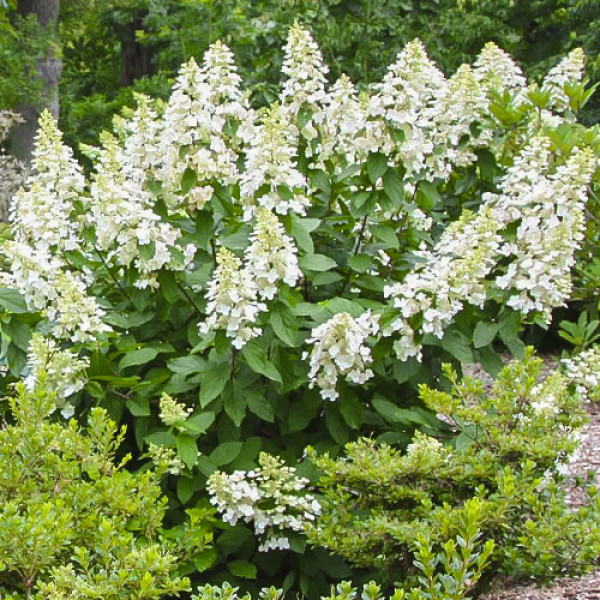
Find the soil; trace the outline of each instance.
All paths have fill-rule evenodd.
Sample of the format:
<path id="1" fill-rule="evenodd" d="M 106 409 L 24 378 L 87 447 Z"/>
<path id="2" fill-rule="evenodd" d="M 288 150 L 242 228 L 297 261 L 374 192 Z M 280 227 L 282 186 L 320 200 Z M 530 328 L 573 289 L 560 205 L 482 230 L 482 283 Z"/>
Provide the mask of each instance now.
<path id="1" fill-rule="evenodd" d="M 536 584 L 524 585 L 514 585 L 509 582 L 500 580 L 494 585 L 494 590 L 483 597 L 479 600 L 600 600 L 600 568 L 592 573 L 579 577 L 567 577 L 556 580 L 550 587 L 539 588 Z M 585 476 L 590 471 L 595 471 L 600 479 L 600 404 L 587 402 L 585 408 L 589 415 L 589 420 L 582 432 L 582 444 L 574 461 L 570 464 L 567 481 L 578 476 Z M 557 359 L 550 357 L 544 357 L 544 374 L 548 375 L 557 367 Z M 489 381 L 489 377 L 479 366 L 474 366 L 468 373 Z M 573 489 L 570 493 L 569 501 L 574 507 L 582 502 L 577 490 Z"/>

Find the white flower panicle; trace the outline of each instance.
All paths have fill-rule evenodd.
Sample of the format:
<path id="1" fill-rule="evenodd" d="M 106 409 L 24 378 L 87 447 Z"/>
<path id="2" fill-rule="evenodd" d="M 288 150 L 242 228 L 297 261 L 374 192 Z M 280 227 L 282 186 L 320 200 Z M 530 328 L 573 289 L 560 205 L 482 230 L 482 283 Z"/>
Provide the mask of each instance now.
<path id="1" fill-rule="evenodd" d="M 486 91 L 501 91 L 507 88 L 512 94 L 521 93 L 527 88 L 527 81 L 520 68 L 509 55 L 492 42 L 488 42 L 484 47 L 474 63 L 474 73 L 475 77 L 481 84 Z"/>
<path id="2" fill-rule="evenodd" d="M 561 112 L 566 112 L 570 107 L 570 101 L 565 89 L 567 85 L 581 84 L 583 77 L 585 56 L 582 48 L 577 48 L 572 51 L 553 68 L 548 73 L 544 79 L 542 85 L 542 89 L 549 89 L 551 92 L 551 104 L 554 111 Z"/>
<path id="3" fill-rule="evenodd" d="M 241 179 L 241 198 L 246 207 L 246 218 L 251 218 L 255 203 L 282 215 L 292 212 L 303 215 L 311 202 L 306 195 L 307 180 L 299 171 L 295 162 L 299 139 L 298 128 L 288 120 L 281 106 L 273 104 L 263 113 L 261 123 L 257 126 L 246 155 L 245 171 Z M 268 187 L 265 191 L 257 192 L 264 186 Z"/>
<path id="4" fill-rule="evenodd" d="M 100 308 L 95 298 L 87 294 L 86 284 L 78 274 L 67 271 L 59 271 L 52 283 L 56 291 L 56 296 L 46 310 L 46 314 L 54 326 L 54 334 L 60 339 L 68 339 L 73 342 L 84 342 L 93 340 L 111 331 L 110 327 L 102 321 L 106 311 Z"/>
<path id="5" fill-rule="evenodd" d="M 357 163 L 365 160 L 370 149 L 378 147 L 379 139 L 369 141 L 367 136 L 372 128 L 368 128 L 367 118 L 368 114 L 364 105 L 360 102 L 354 85 L 346 75 L 342 75 L 334 84 L 326 98 L 321 121 L 321 131 L 322 137 L 319 157 L 321 161 L 332 160 L 337 161 L 336 168 L 341 169 L 347 164 Z M 380 135 L 384 135 L 382 126 Z"/>
<path id="6" fill-rule="evenodd" d="M 193 411 L 193 407 L 188 407 L 184 404 L 176 401 L 169 395 L 163 392 L 159 401 L 159 418 L 165 426 L 170 427 L 186 420 Z M 180 431 L 185 431 L 185 427 L 181 426 L 177 426 Z"/>
<path id="7" fill-rule="evenodd" d="M 495 207 L 496 212 L 520 221 L 514 241 L 505 242 L 501 253 L 511 259 L 505 273 L 497 278 L 495 284 L 500 289 L 513 291 L 507 301 L 508 305 L 524 313 L 539 311 L 549 323 L 552 309 L 564 304 L 570 294 L 572 287 L 570 271 L 575 262 L 575 253 L 584 239 L 584 210 L 587 194 L 587 187 L 596 168 L 596 158 L 591 150 L 586 149 L 576 152 L 552 174 L 531 179 L 528 185 L 523 185 L 532 171 L 532 166 L 526 167 L 527 175 L 520 177 L 519 173 L 525 165 L 520 161 L 515 161 L 506 178 L 507 195 L 499 198 Z M 550 144 L 546 139 L 534 142 L 541 148 Z"/>
<path id="8" fill-rule="evenodd" d="M 0 220 L 6 222 L 9 220 L 9 210 L 13 196 L 21 186 L 23 186 L 27 177 L 28 171 L 25 165 L 14 157 L 6 152 L 3 148 L 0 148 Z M 9 111 L 0 111 L 0 142 L 3 142 L 12 128 L 17 124 L 23 122 L 23 118 L 17 113 Z"/>
<path id="9" fill-rule="evenodd" d="M 286 77 L 281 94 L 282 103 L 286 113 L 295 116 L 303 108 L 319 113 L 326 98 L 325 85 L 327 81 L 326 77 L 328 70 L 323 61 L 321 51 L 309 32 L 297 23 L 290 28 L 287 43 L 284 49 L 284 55 L 282 71 Z"/>
<path id="10" fill-rule="evenodd" d="M 363 384 L 373 376 L 373 371 L 367 366 L 372 363 L 371 348 L 365 344 L 368 337 L 377 333 L 379 329 L 378 320 L 378 315 L 373 315 L 369 309 L 358 318 L 353 318 L 350 314 L 345 312 L 335 314 L 331 319 L 312 330 L 311 336 L 306 343 L 313 346 L 310 355 L 309 387 L 317 386 L 323 399 L 336 400 L 339 395 L 336 389 L 337 382 L 340 375 L 354 383 Z"/>
<path id="11" fill-rule="evenodd" d="M 487 289 L 486 278 L 494 269 L 501 244 L 500 225 L 489 209 L 478 214 L 465 211 L 459 220 L 448 227 L 432 251 L 419 252 L 425 263 L 408 274 L 404 281 L 387 286 L 384 290 L 385 296 L 391 298 L 393 306 L 399 313 L 382 331 L 385 336 L 398 334 L 394 347 L 397 357 L 404 361 L 413 356 L 421 360 L 421 346 L 416 339 L 417 333 L 410 320 L 418 314 L 422 317 L 421 331 L 443 339 L 445 329 L 466 303 L 482 307 L 485 301 Z"/>
<path id="12" fill-rule="evenodd" d="M 141 288 L 158 286 L 155 274 L 161 269 L 180 270 L 185 268 L 194 257 L 195 249 L 191 244 L 183 248 L 177 242 L 181 234 L 179 230 L 164 222 L 152 209 L 153 197 L 144 187 L 145 174 L 137 164 L 130 161 L 125 150 L 112 135 L 104 135 L 97 171 L 91 187 L 92 203 L 90 214 L 90 222 L 95 229 L 97 249 L 107 255 L 106 260 L 109 264 L 126 267 L 134 266 L 140 273 L 134 285 Z"/>
<path id="13" fill-rule="evenodd" d="M 260 335 L 261 329 L 253 326 L 260 312 L 267 311 L 266 305 L 258 300 L 258 292 L 257 283 L 248 269 L 242 269 L 242 261 L 226 248 L 222 246 L 217 253 L 217 266 L 213 278 L 209 283 L 206 295 L 208 302 L 206 310 L 207 314 L 207 319 L 199 324 L 200 333 L 207 334 L 212 330 L 224 330 L 227 337 L 233 338 L 232 345 L 239 350 L 251 339 Z"/>
<path id="14" fill-rule="evenodd" d="M 481 126 L 478 134 L 473 134 L 473 125 L 484 120 L 488 106 L 488 101 L 484 90 L 475 77 L 470 65 L 462 65 L 450 79 L 433 109 L 435 128 L 433 134 L 433 141 L 437 151 L 427 158 L 427 165 L 435 176 L 448 179 L 454 167 L 463 167 L 472 164 L 477 158 L 474 149 L 491 143 L 491 129 Z"/>
<path id="15" fill-rule="evenodd" d="M 399 54 L 396 62 L 390 66 L 381 84 L 375 85 L 375 92 L 370 101 L 370 116 L 376 118 L 382 118 L 394 129 L 402 132 L 402 141 L 396 143 L 396 158 L 402 162 L 410 176 L 424 169 L 426 157 L 432 153 L 434 148 L 430 133 L 435 129 L 434 110 L 435 101 L 443 94 L 447 84 L 443 74 L 428 57 L 421 41 L 417 39 L 406 45 Z"/>
<path id="16" fill-rule="evenodd" d="M 295 286 L 302 275 L 298 264 L 297 249 L 292 238 L 286 234 L 283 226 L 275 214 L 261 207 L 256 212 L 256 224 L 250 238 L 251 244 L 246 252 L 244 267 L 248 272 L 249 276 L 256 282 L 258 294 L 261 299 L 272 300 L 276 295 L 278 288 L 278 283 L 282 281 L 291 287 Z"/>
<path id="17" fill-rule="evenodd" d="M 159 472 L 168 473 L 174 475 L 180 474 L 183 470 L 185 465 L 175 449 L 168 447 L 150 443 L 148 447 L 147 453 L 149 457 L 156 466 Z"/>
<path id="18" fill-rule="evenodd" d="M 143 94 L 134 94 L 137 102 L 137 107 L 131 119 L 124 123 L 126 134 L 124 140 L 125 152 L 129 162 L 136 165 L 140 174 L 145 175 L 154 173 L 163 160 L 164 152 L 162 139 L 163 133 L 163 121 L 158 117 L 157 101 Z"/>
<path id="19" fill-rule="evenodd" d="M 16 241 L 29 244 L 33 250 L 52 248 L 57 252 L 80 249 L 80 225 L 72 216 L 75 201 L 83 199 L 85 181 L 81 168 L 73 158 L 71 149 L 62 142 L 62 134 L 58 129 L 52 116 L 46 109 L 40 117 L 33 157 L 33 174 L 28 180 L 28 190 L 21 189 L 17 194 L 11 212 L 12 230 Z"/>
<path id="20" fill-rule="evenodd" d="M 600 345 L 596 345 L 588 349 L 582 351 L 578 354 L 561 360 L 561 367 L 565 377 L 573 383 L 578 394 L 584 399 L 594 401 L 600 401 Z"/>
<path id="21" fill-rule="evenodd" d="M 250 118 L 247 98 L 240 88 L 241 80 L 234 65 L 232 52 L 223 44 L 218 41 L 208 49 L 204 56 L 202 68 L 192 59 L 182 67 L 164 115 L 163 142 L 166 153 L 163 157 L 163 165 L 157 175 L 162 182 L 167 201 L 172 208 L 179 207 L 186 198 L 178 194 L 184 172 L 189 168 L 195 172 L 199 182 L 209 183 L 215 181 L 225 185 L 236 184 L 239 178 L 237 163 L 238 149 L 249 126 L 248 122 Z"/>
<path id="22" fill-rule="evenodd" d="M 276 457 L 263 452 L 259 456 L 259 468 L 251 471 L 236 471 L 229 475 L 218 470 L 210 476 L 207 485 L 211 502 L 223 516 L 225 522 L 234 525 L 240 521 L 253 522 L 255 534 L 262 538 L 259 551 L 289 548 L 289 531 L 304 532 L 307 526 L 313 522 L 321 509 L 320 505 L 312 495 L 305 491 L 309 480 L 297 476 L 294 468 L 286 466 L 282 460 Z"/>
<path id="23" fill-rule="evenodd" d="M 55 395 L 56 407 L 62 410 L 64 415 L 68 417 L 71 411 L 66 404 L 67 399 L 83 389 L 85 382 L 85 371 L 89 366 L 89 360 L 80 358 L 70 350 L 60 349 L 56 342 L 49 338 L 34 333 L 29 345 L 27 361 L 29 372 L 23 381 L 28 390 L 33 391 L 40 382 L 40 374 L 45 372 L 45 384 Z"/>

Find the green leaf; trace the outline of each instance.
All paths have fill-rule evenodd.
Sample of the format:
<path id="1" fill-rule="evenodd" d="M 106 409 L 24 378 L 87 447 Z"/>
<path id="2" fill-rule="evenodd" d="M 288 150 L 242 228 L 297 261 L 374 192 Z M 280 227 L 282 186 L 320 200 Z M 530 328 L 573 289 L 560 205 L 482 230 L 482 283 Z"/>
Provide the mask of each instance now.
<path id="1" fill-rule="evenodd" d="M 174 373 L 180 373 L 186 375 L 195 374 L 204 371 L 206 364 L 205 360 L 198 356 L 194 355 L 189 355 L 170 359 L 167 363 L 169 370 Z"/>
<path id="2" fill-rule="evenodd" d="M 470 364 L 474 362 L 472 350 L 469 346 L 469 340 L 464 334 L 456 330 L 447 330 L 441 343 L 442 347 L 461 363 L 466 363 Z"/>
<path id="3" fill-rule="evenodd" d="M 473 335 L 473 344 L 475 348 L 481 348 L 490 344 L 495 338 L 498 332 L 498 324 L 480 321 L 475 328 Z"/>
<path id="4" fill-rule="evenodd" d="M 387 171 L 388 167 L 387 157 L 380 153 L 376 153 L 369 156 L 367 163 L 367 173 L 370 180 L 373 184 L 377 182 L 380 177 Z"/>
<path id="5" fill-rule="evenodd" d="M 191 470 L 196 463 L 198 456 L 198 450 L 195 438 L 181 433 L 176 436 L 176 446 L 178 454 L 188 468 Z"/>
<path id="6" fill-rule="evenodd" d="M 395 171 L 391 168 L 386 171 L 383 178 L 384 191 L 394 206 L 398 207 L 402 205 L 404 198 L 404 190 L 400 179 Z"/>
<path id="7" fill-rule="evenodd" d="M 183 476 L 180 476 L 177 482 L 177 497 L 181 503 L 186 504 L 191 498 L 195 490 L 195 485 L 194 480 Z"/>
<path id="8" fill-rule="evenodd" d="M 196 414 L 189 417 L 184 424 L 187 430 L 193 435 L 198 435 L 206 432 L 215 420 L 215 413 L 211 411 L 207 411 L 202 413 Z"/>
<path id="9" fill-rule="evenodd" d="M 2 325 L 2 332 L 10 337 L 12 343 L 25 352 L 28 352 L 30 342 L 32 335 L 30 328 L 24 322 L 12 318 L 10 322 Z"/>
<path id="10" fill-rule="evenodd" d="M 181 293 L 179 289 L 173 272 L 166 270 L 161 270 L 158 275 L 158 280 L 161 292 L 166 301 L 171 304 L 175 302 L 179 297 Z"/>
<path id="11" fill-rule="evenodd" d="M 399 240 L 395 229 L 385 226 L 378 226 L 370 228 L 374 236 L 385 243 L 388 248 L 399 249 Z"/>
<path id="12" fill-rule="evenodd" d="M 200 384 L 199 403 L 202 408 L 206 407 L 214 399 L 221 395 L 230 376 L 231 372 L 231 364 L 227 362 L 212 365 L 205 371 Z"/>
<path id="13" fill-rule="evenodd" d="M 140 348 L 127 353 L 125 355 L 121 360 L 119 364 L 119 369 L 122 370 L 128 367 L 147 364 L 153 360 L 160 352 L 154 348 Z"/>
<path id="14" fill-rule="evenodd" d="M 265 350 L 260 339 L 255 338 L 247 342 L 242 351 L 242 354 L 247 363 L 254 372 L 261 374 L 279 383 L 283 383 L 281 376 L 274 365 L 267 359 Z"/>
<path id="15" fill-rule="evenodd" d="M 187 194 L 196 184 L 198 180 L 196 172 L 192 169 L 188 167 L 184 172 L 181 179 L 181 190 L 183 194 Z"/>
<path id="16" fill-rule="evenodd" d="M 265 421 L 273 423 L 275 419 L 273 406 L 271 404 L 260 392 L 254 392 L 249 389 L 246 393 L 246 402 L 250 411 L 261 419 Z"/>
<path id="17" fill-rule="evenodd" d="M 326 308 L 334 314 L 346 312 L 350 314 L 352 317 L 356 318 L 365 312 L 362 306 L 356 302 L 346 299 L 337 297 L 339 298 L 333 298 L 323 303 Z"/>
<path id="18" fill-rule="evenodd" d="M 229 385 L 227 386 L 223 395 L 224 403 L 224 409 L 226 413 L 230 418 L 236 427 L 239 427 L 246 415 L 246 402 L 243 391 L 236 382 L 233 386 Z"/>
<path id="19" fill-rule="evenodd" d="M 349 440 L 349 430 L 344 420 L 341 416 L 336 406 L 326 405 L 325 412 L 325 420 L 327 429 L 335 442 L 341 446 L 344 446 Z"/>
<path id="20" fill-rule="evenodd" d="M 309 255 L 314 253 L 314 244 L 309 232 L 306 228 L 302 220 L 294 216 L 292 220 L 292 235 L 296 241 L 300 249 Z"/>
<path id="21" fill-rule="evenodd" d="M 358 429 L 362 422 L 363 407 L 357 396 L 349 390 L 340 390 L 340 397 L 338 403 L 340 412 L 348 426 L 354 429 Z"/>
<path id="22" fill-rule="evenodd" d="M 337 263 L 332 259 L 322 254 L 307 254 L 299 258 L 299 265 L 302 270 L 321 272 L 330 270 L 337 267 Z"/>
<path id="23" fill-rule="evenodd" d="M 276 336 L 288 346 L 295 347 L 298 345 L 297 335 L 298 329 L 296 319 L 290 310 L 285 306 L 281 304 L 276 304 L 272 309 L 269 318 L 269 322 Z"/>
<path id="24" fill-rule="evenodd" d="M 228 442 L 225 442 L 217 446 L 209 456 L 210 461 L 218 467 L 229 464 L 235 460 L 239 455 L 243 445 L 243 443 L 238 441 L 232 441 Z"/>
<path id="25" fill-rule="evenodd" d="M 367 255 L 361 254 L 356 255 L 352 256 L 348 259 L 348 263 L 349 267 L 358 272 L 362 273 L 366 272 L 370 270 L 372 266 L 372 257 Z"/>
<path id="26" fill-rule="evenodd" d="M 428 181 L 420 181 L 418 188 L 418 204 L 427 212 L 431 211 L 441 200 L 440 194 L 435 184 Z"/>
<path id="27" fill-rule="evenodd" d="M 1 307 L 14 313 L 24 313 L 28 311 L 26 303 L 22 295 L 17 290 L 9 288 L 0 288 L 0 305 Z"/>
<path id="28" fill-rule="evenodd" d="M 398 407 L 388 400 L 380 396 L 375 396 L 372 400 L 372 404 L 376 411 L 387 421 L 394 424 L 401 424 L 411 426 L 415 424 L 426 426 L 431 424 L 414 408 L 408 409 L 403 409 Z"/>
<path id="29" fill-rule="evenodd" d="M 193 559 L 194 564 L 198 572 L 202 572 L 207 570 L 214 565 L 217 559 L 217 551 L 211 547 L 206 549 L 195 555 Z"/>
<path id="30" fill-rule="evenodd" d="M 228 563 L 228 571 L 235 576 L 247 579 L 255 579 L 257 576 L 257 567 L 251 563 L 247 561 L 243 560 L 236 560 Z"/>
<path id="31" fill-rule="evenodd" d="M 127 408 L 133 416 L 138 417 L 150 416 L 151 413 L 148 398 L 141 396 L 137 395 L 126 401 Z"/>

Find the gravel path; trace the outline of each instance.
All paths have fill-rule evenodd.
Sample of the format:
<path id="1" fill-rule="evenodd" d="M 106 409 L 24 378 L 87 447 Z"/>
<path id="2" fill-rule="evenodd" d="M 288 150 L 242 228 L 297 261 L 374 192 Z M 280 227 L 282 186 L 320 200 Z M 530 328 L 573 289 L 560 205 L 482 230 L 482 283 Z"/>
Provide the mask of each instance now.
<path id="1" fill-rule="evenodd" d="M 496 589 L 479 600 L 600 600 L 600 568 L 596 571 L 581 577 L 559 579 L 553 585 L 543 588 L 538 588 L 535 584 L 529 585 L 510 586 L 505 582 L 498 582 Z M 589 415 L 589 421 L 582 431 L 583 437 L 582 444 L 576 459 L 569 467 L 569 474 L 574 477 L 587 475 L 588 471 L 595 471 L 600 478 L 600 404 L 588 402 L 584 405 Z M 544 360 L 544 375 L 550 374 L 557 367 L 557 360 L 546 356 Z M 468 370 L 470 374 L 485 380 L 490 377 L 478 367 L 474 367 Z M 570 498 L 570 502 L 574 507 L 581 503 L 581 495 L 574 491 Z"/>

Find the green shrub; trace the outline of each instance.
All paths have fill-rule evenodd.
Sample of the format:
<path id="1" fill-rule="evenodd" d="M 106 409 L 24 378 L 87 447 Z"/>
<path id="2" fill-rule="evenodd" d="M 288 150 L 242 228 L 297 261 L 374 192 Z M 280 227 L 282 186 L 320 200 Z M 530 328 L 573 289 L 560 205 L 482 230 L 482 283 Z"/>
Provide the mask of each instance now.
<path id="1" fill-rule="evenodd" d="M 379 566 L 389 583 L 397 579 L 413 581 L 417 564 L 411 554 L 425 546 L 421 539 L 434 546 L 455 538 L 464 549 L 465 538 L 460 529 L 476 501 L 479 514 L 477 525 L 483 538 L 496 542 L 491 562 L 496 571 L 519 577 L 551 578 L 566 572 L 579 572 L 597 563 L 600 546 L 600 499 L 595 488 L 585 485 L 588 502 L 575 510 L 568 506 L 561 473 L 578 446 L 578 432 L 585 419 L 578 399 L 569 389 L 568 382 L 559 371 L 541 380 L 542 360 L 533 358 L 530 349 L 525 362 L 514 362 L 504 368 L 488 393 L 481 382 L 467 378 L 460 383 L 451 367 L 444 370 L 453 387 L 448 393 L 421 386 L 420 396 L 428 407 L 448 421 L 453 431 L 442 442 L 419 432 L 405 452 L 365 439 L 346 446 L 347 456 L 336 459 L 310 452 L 313 463 L 324 472 L 320 484 L 324 493 L 321 515 L 309 533 L 310 540 L 344 556 L 357 566 Z"/>
<path id="2" fill-rule="evenodd" d="M 14 423 L 6 424 L 0 432 L 0 591 L 10 598 L 38 598 L 47 600 L 97 598 L 105 600 L 125 598 L 160 598 L 189 589 L 189 581 L 176 575 L 176 546 L 162 539 L 161 526 L 167 503 L 162 496 L 156 473 L 150 470 L 133 474 L 123 468 L 129 457 L 116 458 L 125 431 L 108 418 L 104 410 L 97 408 L 90 410 L 88 427 L 83 431 L 73 419 L 66 424 L 52 421 L 50 414 L 55 408 L 53 394 L 40 385 L 33 394 L 20 385 L 16 396 L 10 402 Z"/>

